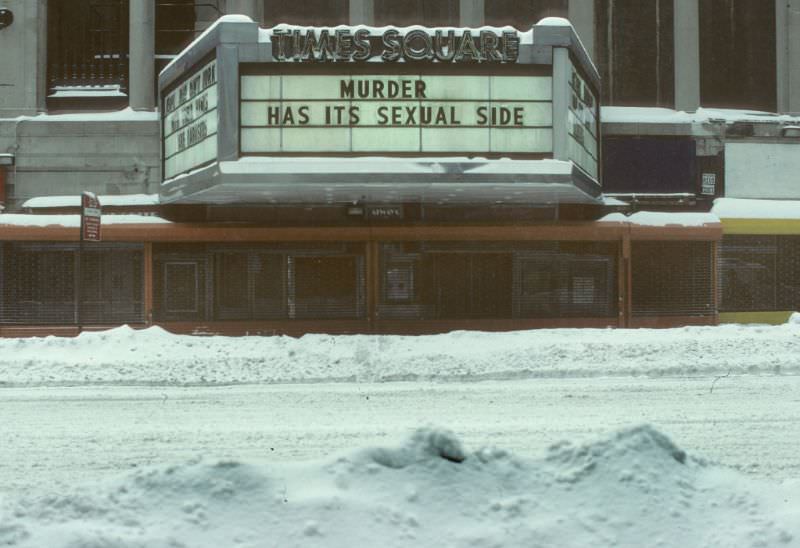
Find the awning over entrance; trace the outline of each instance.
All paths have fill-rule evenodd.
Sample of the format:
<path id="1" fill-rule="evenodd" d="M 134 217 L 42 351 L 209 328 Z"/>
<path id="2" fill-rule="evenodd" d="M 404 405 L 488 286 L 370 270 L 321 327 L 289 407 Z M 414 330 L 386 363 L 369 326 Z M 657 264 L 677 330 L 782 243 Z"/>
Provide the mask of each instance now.
<path id="1" fill-rule="evenodd" d="M 409 202 L 443 205 L 488 204 L 546 204 L 569 203 L 602 204 L 600 185 L 569 161 L 547 160 L 498 160 L 463 158 L 427 158 L 370 157 L 354 158 L 317 157 L 246 157 L 237 161 L 223 162 L 174 179 L 162 186 L 162 203 L 247 204 L 305 203 L 309 204 L 386 203 Z"/>

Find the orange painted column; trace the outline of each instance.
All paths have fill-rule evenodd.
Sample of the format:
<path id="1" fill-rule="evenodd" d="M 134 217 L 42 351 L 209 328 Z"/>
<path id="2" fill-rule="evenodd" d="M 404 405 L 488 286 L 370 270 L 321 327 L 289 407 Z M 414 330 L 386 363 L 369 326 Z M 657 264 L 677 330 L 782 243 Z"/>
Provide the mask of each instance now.
<path id="1" fill-rule="evenodd" d="M 631 323 L 632 301 L 631 244 L 631 240 L 629 226 L 624 229 L 621 245 L 621 256 L 619 274 L 619 295 L 620 307 L 619 311 L 620 315 L 620 327 L 630 327 Z"/>
<path id="2" fill-rule="evenodd" d="M 153 325 L 153 291 L 154 267 L 153 263 L 152 242 L 144 242 L 144 248 L 143 267 L 144 271 L 143 275 L 144 291 L 144 320 L 147 326 Z"/>

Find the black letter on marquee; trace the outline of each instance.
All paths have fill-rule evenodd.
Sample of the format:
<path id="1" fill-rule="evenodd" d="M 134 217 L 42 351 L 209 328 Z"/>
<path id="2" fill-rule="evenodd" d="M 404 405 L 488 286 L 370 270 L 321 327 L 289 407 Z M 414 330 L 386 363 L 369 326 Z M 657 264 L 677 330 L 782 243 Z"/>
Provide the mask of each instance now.
<path id="1" fill-rule="evenodd" d="M 352 80 L 340 80 L 340 98 L 353 98 L 354 90 L 354 84 Z"/>
<path id="2" fill-rule="evenodd" d="M 427 32 L 417 29 L 409 32 L 403 37 L 403 52 L 406 58 L 415 61 L 421 61 L 429 58 L 432 46 L 430 37 Z"/>
<path id="3" fill-rule="evenodd" d="M 452 30 L 447 31 L 446 52 L 445 51 L 445 46 L 443 43 L 443 32 L 440 30 L 436 30 L 433 42 L 433 48 L 436 59 L 440 61 L 451 61 L 454 57 L 456 51 L 455 32 Z"/>
<path id="4" fill-rule="evenodd" d="M 400 33 L 395 29 L 388 29 L 383 35 L 382 39 L 385 49 L 381 56 L 384 61 L 397 61 L 401 55 Z"/>
<path id="5" fill-rule="evenodd" d="M 355 51 L 352 56 L 353 60 L 359 61 L 369 59 L 371 52 L 370 50 L 369 33 L 368 29 L 360 29 L 355 32 L 354 39 L 354 43 Z"/>
<path id="6" fill-rule="evenodd" d="M 493 31 L 480 31 L 480 48 L 482 56 L 488 61 L 498 61 L 503 59 L 498 50 L 498 37 Z"/>
<path id="7" fill-rule="evenodd" d="M 505 62 L 514 62 L 517 60 L 519 53 L 519 38 L 516 32 L 504 31 L 502 34 L 502 41 L 503 47 L 501 52 Z"/>

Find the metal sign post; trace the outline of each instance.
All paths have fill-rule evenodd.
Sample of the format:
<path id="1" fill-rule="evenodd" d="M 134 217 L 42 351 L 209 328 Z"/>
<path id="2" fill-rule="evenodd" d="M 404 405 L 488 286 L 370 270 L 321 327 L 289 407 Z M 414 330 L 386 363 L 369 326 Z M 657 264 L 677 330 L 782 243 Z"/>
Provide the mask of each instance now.
<path id="1" fill-rule="evenodd" d="M 86 191 L 81 194 L 81 221 L 79 247 L 76 278 L 77 286 L 77 290 L 76 309 L 75 313 L 78 332 L 81 331 L 82 320 L 81 316 L 83 297 L 83 284 L 81 266 L 82 268 L 84 241 L 93 241 L 97 242 L 101 241 L 101 206 L 96 194 Z"/>

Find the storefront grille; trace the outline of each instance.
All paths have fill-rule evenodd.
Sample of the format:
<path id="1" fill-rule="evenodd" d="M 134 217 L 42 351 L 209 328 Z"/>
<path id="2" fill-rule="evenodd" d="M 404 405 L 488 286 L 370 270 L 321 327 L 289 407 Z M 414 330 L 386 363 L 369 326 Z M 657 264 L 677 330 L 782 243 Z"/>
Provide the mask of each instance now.
<path id="1" fill-rule="evenodd" d="M 160 246 L 155 250 L 154 301 L 156 319 L 167 321 L 260 320 L 301 319 L 361 319 L 366 313 L 364 244 L 308 245 L 271 244 L 252 247 L 230 246 Z"/>
<path id="2" fill-rule="evenodd" d="M 745 311 L 791 311 L 800 309 L 800 236 L 725 236 L 720 247 L 719 267 L 720 310 L 724 312 Z"/>
<path id="3" fill-rule="evenodd" d="M 0 312 L 0 322 L 7 324 L 105 324 L 140 323 L 144 322 L 143 303 L 143 254 L 141 245 L 86 245 L 81 257 L 76 244 L 28 243 L 7 243 L 2 246 L 2 308 Z"/>
<path id="4" fill-rule="evenodd" d="M 632 294 L 632 316 L 687 316 L 710 315 L 715 314 L 713 294 L 713 244 L 709 242 L 633 242 L 631 254 Z"/>
<path id="5" fill-rule="evenodd" d="M 380 270 L 381 274 L 377 314 L 380 319 L 464 319 L 497 318 L 611 317 L 617 314 L 616 244 L 576 242 L 506 243 L 432 242 L 410 243 L 383 243 L 380 248 Z"/>

